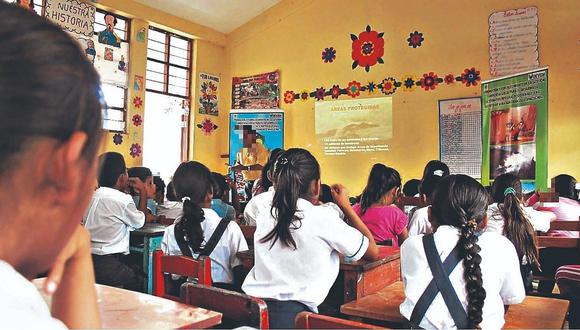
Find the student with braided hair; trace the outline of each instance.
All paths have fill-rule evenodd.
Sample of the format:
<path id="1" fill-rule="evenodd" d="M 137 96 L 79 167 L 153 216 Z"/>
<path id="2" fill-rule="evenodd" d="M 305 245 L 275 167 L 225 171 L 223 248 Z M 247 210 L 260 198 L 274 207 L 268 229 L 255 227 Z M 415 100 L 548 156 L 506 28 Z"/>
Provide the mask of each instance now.
<path id="1" fill-rule="evenodd" d="M 406 298 L 400 307 L 401 314 L 409 319 L 414 327 L 443 329 L 454 328 L 481 328 L 500 329 L 504 324 L 504 305 L 519 304 L 526 296 L 519 270 L 519 262 L 516 250 L 510 241 L 497 233 L 489 232 L 482 232 L 487 223 L 488 196 L 484 187 L 472 178 L 464 175 L 452 175 L 442 179 L 432 195 L 432 205 L 429 210 L 429 216 L 433 225 L 434 234 L 413 236 L 405 241 L 401 248 L 401 269 Z"/>

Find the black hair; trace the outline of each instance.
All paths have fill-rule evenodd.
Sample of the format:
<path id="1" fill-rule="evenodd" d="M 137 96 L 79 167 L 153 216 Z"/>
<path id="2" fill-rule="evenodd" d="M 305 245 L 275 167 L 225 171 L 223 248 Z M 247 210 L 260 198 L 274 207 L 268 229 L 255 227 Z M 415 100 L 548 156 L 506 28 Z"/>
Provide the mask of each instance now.
<path id="1" fill-rule="evenodd" d="M 194 253 L 201 251 L 201 245 L 204 238 L 201 224 L 205 219 L 203 210 L 200 205 L 204 202 L 208 193 L 211 193 L 212 187 L 211 173 L 205 165 L 195 161 L 189 161 L 179 165 L 173 177 L 174 188 L 178 198 L 183 200 L 183 214 L 181 218 L 175 225 L 174 231 L 176 240 L 180 246 L 185 244 L 189 246 Z"/>
<path id="2" fill-rule="evenodd" d="M 321 184 L 320 196 L 319 197 L 320 202 L 325 203 L 333 202 L 333 199 L 330 186 L 326 184 Z"/>
<path id="3" fill-rule="evenodd" d="M 107 16 L 112 16 L 114 18 L 113 25 L 113 26 L 117 26 L 116 25 L 118 22 L 117 17 L 114 15 L 110 13 L 106 13 L 104 16 L 104 18 Z M 106 24 L 106 19 L 105 22 Z"/>
<path id="4" fill-rule="evenodd" d="M 493 201 L 497 203 L 500 213 L 504 220 L 504 224 L 503 235 L 511 241 L 517 252 L 520 263 L 524 257 L 530 265 L 539 269 L 539 257 L 537 245 L 537 238 L 531 222 L 523 208 L 522 204 L 523 196 L 521 182 L 518 177 L 512 174 L 503 174 L 495 178 L 492 187 L 492 193 Z"/>
<path id="5" fill-rule="evenodd" d="M 159 176 L 154 176 L 153 179 L 153 181 L 156 187 L 156 193 L 160 193 L 164 194 L 165 192 L 165 188 L 166 186 L 164 180 Z"/>
<path id="6" fill-rule="evenodd" d="M 213 193 L 214 198 L 222 198 L 223 194 L 228 191 L 228 185 L 223 175 L 219 173 L 215 172 L 211 172 L 212 177 L 212 181 Z"/>
<path id="7" fill-rule="evenodd" d="M 261 239 L 262 243 L 272 240 L 271 247 L 280 239 L 283 245 L 297 249 L 296 243 L 292 236 L 291 231 L 300 227 L 301 218 L 297 214 L 297 202 L 299 198 L 310 199 L 310 188 L 313 181 L 320 179 L 320 168 L 319 164 L 313 155 L 308 150 L 297 148 L 292 148 L 280 154 L 274 166 L 273 175 L 276 189 L 274 193 L 271 210 L 271 214 L 276 220 L 276 225 L 266 236 Z"/>
<path id="8" fill-rule="evenodd" d="M 133 167 L 129 169 L 128 170 L 128 176 L 131 177 L 135 177 L 139 178 L 142 182 L 146 181 L 148 177 L 152 177 L 153 175 L 150 169 L 146 167 Z"/>
<path id="9" fill-rule="evenodd" d="M 173 185 L 173 181 L 170 181 L 167 186 L 167 188 L 166 197 L 168 201 L 174 201 L 172 202 L 178 201 Z"/>
<path id="10" fill-rule="evenodd" d="M 410 179 L 403 185 L 403 189 L 402 190 L 404 195 L 408 197 L 412 197 L 418 194 L 419 192 L 419 188 L 421 181 L 422 180 L 416 179 Z"/>
<path id="11" fill-rule="evenodd" d="M 17 156 L 38 138 L 51 138 L 61 142 L 67 141 L 74 132 L 85 132 L 87 137 L 82 153 L 83 158 L 89 162 L 94 162 L 101 139 L 102 109 L 99 76 L 74 39 L 60 27 L 32 11 L 0 1 L 0 90 L 0 173 L 17 167 L 19 163 Z"/>
<path id="12" fill-rule="evenodd" d="M 437 175 L 429 175 L 423 179 L 420 183 L 419 189 L 420 193 L 420 194 L 424 195 L 428 198 L 431 199 L 433 191 L 434 191 L 438 183 L 441 181 L 442 177 Z"/>
<path id="13" fill-rule="evenodd" d="M 441 174 L 440 176 L 444 177 L 450 175 L 450 171 L 448 166 L 444 162 L 437 160 L 431 160 L 425 166 L 422 178 L 424 178 L 428 176 L 429 175 L 437 175 Z"/>
<path id="14" fill-rule="evenodd" d="M 461 247 L 461 254 L 464 271 L 463 277 L 465 282 L 467 297 L 467 307 L 468 323 L 467 328 L 478 328 L 482 320 L 482 310 L 486 294 L 482 281 L 480 248 L 478 244 L 478 239 L 476 232 L 485 218 L 488 205 L 488 196 L 483 186 L 474 179 L 465 175 L 451 175 L 441 179 L 433 194 L 432 214 L 439 225 L 449 225 L 460 229 L 460 237 L 457 244 Z"/>
<path id="15" fill-rule="evenodd" d="M 559 197 L 563 197 L 575 200 L 578 200 L 578 193 L 576 190 L 576 184 L 577 182 L 575 178 L 567 174 L 561 174 L 553 178 L 554 188 L 557 193 L 558 193 Z"/>
<path id="16" fill-rule="evenodd" d="M 360 204 L 361 208 L 361 214 L 365 214 L 369 207 L 373 204 L 379 201 L 392 189 L 401 187 L 401 178 L 397 170 L 386 166 L 380 163 L 376 163 L 372 168 L 368 178 L 367 184 L 363 191 Z"/>
<path id="17" fill-rule="evenodd" d="M 119 153 L 115 152 L 106 152 L 99 157 L 99 170 L 98 183 L 100 187 L 106 187 L 113 188 L 116 184 L 120 176 L 127 171 L 125 163 L 123 156 Z"/>
<path id="18" fill-rule="evenodd" d="M 279 148 L 275 148 L 270 152 L 267 163 L 264 166 L 262 170 L 261 177 L 260 182 L 259 180 L 260 187 L 263 191 L 267 191 L 273 184 L 269 177 L 269 173 L 271 175 L 276 160 L 278 156 L 284 152 L 284 149 Z"/>

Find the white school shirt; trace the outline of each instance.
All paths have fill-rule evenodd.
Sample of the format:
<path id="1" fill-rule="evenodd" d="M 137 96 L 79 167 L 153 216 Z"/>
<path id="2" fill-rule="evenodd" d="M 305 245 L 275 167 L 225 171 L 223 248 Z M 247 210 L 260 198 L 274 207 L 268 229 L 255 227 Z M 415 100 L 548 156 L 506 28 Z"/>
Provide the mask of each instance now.
<path id="1" fill-rule="evenodd" d="M 0 260 L 0 321 L 3 329 L 67 329 L 67 327 L 59 320 L 52 317 L 48 307 L 35 285 L 29 281 L 14 269 L 11 265 L 4 261 Z"/>
<path id="2" fill-rule="evenodd" d="M 271 202 L 273 198 L 274 192 L 274 188 L 270 187 L 267 191 L 262 193 L 255 196 L 249 201 L 244 210 L 244 218 L 247 225 L 251 226 L 255 226 L 256 222 L 257 214 L 266 209 L 270 210 L 271 206 Z"/>
<path id="3" fill-rule="evenodd" d="M 523 209 L 531 223 L 535 231 L 546 232 L 550 229 L 551 214 L 544 212 L 537 211 L 530 207 L 523 207 Z M 504 219 L 500 211 L 497 203 L 492 203 L 494 204 L 489 205 L 487 212 L 488 218 L 488 223 L 485 231 L 489 231 L 498 233 L 503 236 L 504 224 Z"/>
<path id="4" fill-rule="evenodd" d="M 89 232 L 91 236 L 91 254 L 104 255 L 120 253 L 129 254 L 129 240 L 130 232 L 143 226 L 145 222 L 145 214 L 137 209 L 131 195 L 122 192 L 112 188 L 104 187 L 100 187 L 95 192 L 83 219 L 83 224 Z"/>
<path id="5" fill-rule="evenodd" d="M 428 218 L 428 212 L 429 206 L 419 208 L 414 211 L 409 221 L 408 226 L 408 232 L 409 236 L 414 236 L 422 234 L 429 234 L 433 232 L 431 224 Z"/>
<path id="6" fill-rule="evenodd" d="M 514 245 L 505 237 L 493 232 L 484 232 L 479 236 L 478 243 L 481 249 L 480 255 L 482 259 L 480 266 L 482 274 L 483 287 L 486 292 L 483 309 L 481 328 L 486 329 L 500 329 L 504 324 L 504 305 L 508 305 L 521 303 L 525 297 L 525 292 L 520 271 L 520 265 Z M 400 306 L 400 313 L 409 320 L 417 302 L 433 278 L 425 253 L 422 240 L 423 234 L 406 239 L 401 248 L 401 268 L 402 278 L 405 288 L 405 300 Z M 439 292 L 431 304 L 419 326 L 425 329 L 443 329 L 456 328 L 455 324 L 443 299 Z M 460 230 L 451 226 L 439 226 L 434 234 L 435 244 L 443 262 L 458 242 Z M 449 277 L 450 281 L 465 310 L 467 304 L 465 282 L 463 278 L 464 268 L 461 260 Z"/>
<path id="7" fill-rule="evenodd" d="M 223 235 L 210 255 L 212 278 L 213 282 L 222 283 L 232 283 L 234 278 L 232 270 L 235 267 L 242 264 L 236 255 L 237 252 L 248 250 L 247 243 L 238 224 L 231 220 L 223 234 Z M 221 220 L 219 216 L 214 210 L 203 208 L 205 220 L 201 224 L 204 234 L 204 239 L 203 246 L 208 242 Z M 174 229 L 175 225 L 170 225 L 165 230 L 161 245 L 162 251 L 168 255 L 182 255 L 181 251 L 175 237 Z M 196 258 L 198 254 L 192 254 Z"/>
<path id="8" fill-rule="evenodd" d="M 170 219 L 176 219 L 182 215 L 183 211 L 183 204 L 182 202 L 174 201 L 165 201 L 164 204 L 158 205 L 157 210 L 157 215 L 161 216 L 162 215 Z"/>
<path id="9" fill-rule="evenodd" d="M 297 201 L 298 216 L 302 218 L 297 229 L 291 230 L 292 236 L 296 243 L 296 250 L 285 245 L 278 239 L 271 247 L 272 241 L 263 243 L 259 240 L 265 236 L 274 228 L 276 221 L 272 216 L 270 210 L 272 199 L 270 198 L 268 206 L 258 211 L 256 219 L 256 231 L 254 235 L 254 246 L 255 264 L 244 281 L 242 288 L 245 293 L 252 296 L 286 301 L 291 300 L 301 302 L 315 312 L 326 297 L 339 272 L 339 252 L 352 260 L 359 260 L 366 252 L 369 242 L 367 238 L 355 228 L 351 227 L 339 218 L 336 212 L 325 207 L 315 206 L 302 198 Z"/>

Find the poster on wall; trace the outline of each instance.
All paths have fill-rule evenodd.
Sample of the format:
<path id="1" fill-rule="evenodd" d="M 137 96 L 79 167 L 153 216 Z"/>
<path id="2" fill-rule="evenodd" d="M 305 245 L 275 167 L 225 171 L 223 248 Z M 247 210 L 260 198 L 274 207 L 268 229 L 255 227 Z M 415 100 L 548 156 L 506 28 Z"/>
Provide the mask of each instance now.
<path id="1" fill-rule="evenodd" d="M 46 0 L 45 16 L 60 26 L 66 31 L 72 34 L 76 37 L 83 37 L 89 39 L 93 37 L 95 15 L 96 9 L 94 5 L 80 0 Z"/>
<path id="2" fill-rule="evenodd" d="M 232 105 L 233 109 L 275 109 L 279 108 L 279 101 L 280 97 L 279 86 L 279 72 L 277 71 L 246 77 L 234 77 L 232 80 Z"/>
<path id="3" fill-rule="evenodd" d="M 440 160 L 447 164 L 452 174 L 465 174 L 477 179 L 481 178 L 482 143 L 481 126 L 481 119 L 482 113 L 480 96 L 479 97 L 466 98 L 439 100 L 439 126 Z"/>
<path id="4" fill-rule="evenodd" d="M 199 73 L 199 93 L 198 104 L 199 102 L 198 111 L 199 114 L 219 116 L 218 103 L 219 87 L 220 77 L 204 73 Z"/>
<path id="5" fill-rule="evenodd" d="M 484 133 L 482 179 L 485 184 L 504 173 L 510 173 L 529 183 L 534 181 L 537 188 L 547 188 L 547 146 L 548 94 L 548 68 L 543 68 L 493 80 L 482 82 L 483 129 Z"/>
<path id="6" fill-rule="evenodd" d="M 248 197 L 245 191 L 247 183 L 254 181 L 261 176 L 261 169 L 267 161 L 270 151 L 276 148 L 283 148 L 284 142 L 284 113 L 280 110 L 258 111 L 254 110 L 242 111 L 232 110 L 230 114 L 229 139 L 229 164 L 233 170 L 235 182 L 239 192 L 243 199 Z M 246 169 L 250 166 L 250 170 Z"/>

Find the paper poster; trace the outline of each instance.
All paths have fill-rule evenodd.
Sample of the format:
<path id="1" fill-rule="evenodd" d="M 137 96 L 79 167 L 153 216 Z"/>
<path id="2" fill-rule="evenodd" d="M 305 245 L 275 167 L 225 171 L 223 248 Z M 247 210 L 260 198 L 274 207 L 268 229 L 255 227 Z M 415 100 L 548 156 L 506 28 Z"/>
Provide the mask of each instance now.
<path id="1" fill-rule="evenodd" d="M 482 114 L 480 97 L 474 97 L 472 98 L 466 98 L 442 100 L 439 101 L 439 124 L 440 160 L 449 166 L 451 173 L 456 174 L 465 174 L 477 179 L 481 178 L 482 142 L 481 135 L 481 118 Z"/>
<path id="2" fill-rule="evenodd" d="M 134 81 L 133 88 L 135 91 L 144 91 L 144 77 L 140 75 L 135 75 L 134 77 Z"/>
<path id="3" fill-rule="evenodd" d="M 326 156 L 343 156 L 356 153 L 383 152 L 390 151 L 388 142 L 392 137 L 393 133 L 392 116 L 392 97 L 381 97 L 373 98 L 351 100 L 324 101 L 315 103 L 315 131 L 316 137 Z"/>
<path id="4" fill-rule="evenodd" d="M 277 71 L 246 77 L 234 77 L 232 83 L 232 107 L 235 109 L 274 109 L 279 108 L 279 101 L 280 97 L 279 86 L 279 72 Z"/>
<path id="5" fill-rule="evenodd" d="M 485 183 L 504 173 L 511 173 L 516 175 L 522 180 L 535 181 L 538 188 L 545 188 L 547 184 L 547 130 L 548 108 L 548 70 L 545 68 L 514 75 L 482 83 L 482 94 L 484 129 L 483 161 L 482 178 Z"/>
<path id="6" fill-rule="evenodd" d="M 129 56 L 128 51 L 129 45 L 125 42 L 121 42 L 119 47 L 115 47 L 98 42 L 98 35 L 93 35 L 92 39 L 84 39 L 80 38 L 76 40 L 81 44 L 81 48 L 84 49 L 87 56 L 93 62 L 96 69 L 99 73 L 102 82 L 107 83 L 126 88 L 128 80 L 128 60 Z"/>
<path id="7" fill-rule="evenodd" d="M 230 114 L 229 164 L 232 166 L 238 165 L 247 166 L 259 164 L 263 166 L 267 161 L 270 150 L 277 148 L 283 148 L 284 140 L 284 113 L 281 111 L 239 111 L 233 110 Z M 244 190 L 248 181 L 253 181 L 257 179 L 261 176 L 261 170 L 257 169 L 252 171 L 244 170 L 234 172 L 235 181 L 241 196 L 246 196 Z"/>
<path id="8" fill-rule="evenodd" d="M 538 34 L 538 10 L 535 6 L 526 8 L 503 11 L 493 13 L 489 18 L 489 42 L 490 64 L 490 74 L 493 76 L 502 76 L 532 69 L 539 67 Z"/>
<path id="9" fill-rule="evenodd" d="M 78 37 L 92 38 L 94 29 L 95 12 L 96 10 L 95 6 L 87 2 L 76 0 L 46 0 L 45 16 L 62 27 L 66 31 Z"/>
<path id="10" fill-rule="evenodd" d="M 199 114 L 212 115 L 218 116 L 219 112 L 218 107 L 218 103 L 219 87 L 220 77 L 204 73 L 200 73 L 199 78 L 199 97 L 198 99 L 199 103 L 198 112 Z"/>

